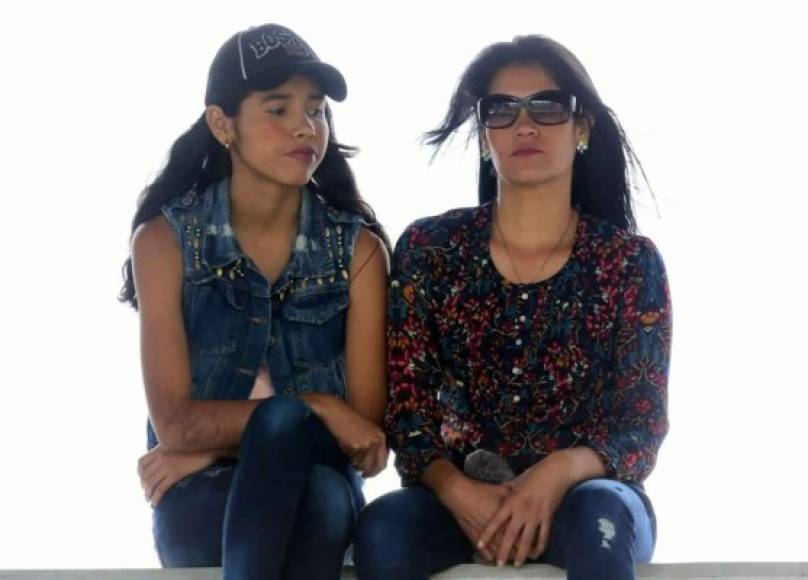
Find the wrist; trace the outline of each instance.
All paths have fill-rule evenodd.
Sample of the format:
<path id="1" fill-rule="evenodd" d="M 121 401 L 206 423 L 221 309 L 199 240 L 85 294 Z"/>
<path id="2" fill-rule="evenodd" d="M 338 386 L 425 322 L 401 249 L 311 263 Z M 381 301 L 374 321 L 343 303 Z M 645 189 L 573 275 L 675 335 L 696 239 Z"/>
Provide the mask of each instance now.
<path id="1" fill-rule="evenodd" d="M 462 496 L 472 481 L 468 478 L 447 459 L 441 458 L 434 461 L 427 466 L 422 477 L 422 483 L 428 487 L 438 498 L 441 502 L 448 507 L 452 505 L 455 498 Z"/>
<path id="2" fill-rule="evenodd" d="M 305 393 L 300 396 L 302 400 L 306 402 L 314 414 L 324 421 L 331 412 L 338 400 L 333 396 L 320 393 Z"/>

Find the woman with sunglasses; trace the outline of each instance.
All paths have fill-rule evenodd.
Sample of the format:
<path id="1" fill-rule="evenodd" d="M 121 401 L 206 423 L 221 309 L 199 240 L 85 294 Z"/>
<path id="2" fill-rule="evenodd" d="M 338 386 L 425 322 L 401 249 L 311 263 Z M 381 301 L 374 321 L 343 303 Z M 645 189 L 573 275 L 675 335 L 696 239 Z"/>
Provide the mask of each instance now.
<path id="1" fill-rule="evenodd" d="M 543 36 L 528 36 L 486 47 L 463 73 L 442 126 L 427 134 L 429 143 L 439 147 L 472 118 L 480 146 L 479 206 L 416 221 L 402 234 L 394 253 L 388 335 L 391 398 L 386 417 L 386 427 L 404 488 L 375 500 L 361 515 L 355 540 L 355 558 L 359 579 L 420 580 L 456 564 L 473 561 L 474 555 L 501 565 L 538 561 L 565 567 L 572 580 L 632 579 L 635 563 L 650 560 L 655 542 L 655 519 L 641 483 L 651 471 L 667 429 L 666 392 L 671 330 L 671 309 L 663 262 L 651 241 L 636 234 L 628 169 L 639 167 L 613 112 L 602 102 L 582 64 L 566 48 Z"/>
<path id="2" fill-rule="evenodd" d="M 283 26 L 269 24 L 236 33 L 219 50 L 209 70 L 204 114 L 173 145 L 165 168 L 143 192 L 133 223 L 132 255 L 125 265 L 125 284 L 121 298 L 139 309 L 144 380 L 150 415 L 147 452 L 138 464 L 146 497 L 153 506 L 155 544 L 162 564 L 168 567 L 223 567 L 225 579 L 338 579 L 356 516 L 364 503 L 360 478 L 383 470 L 388 453 L 381 423 L 386 397 L 385 321 L 388 243 L 370 208 L 362 201 L 346 158 L 352 150 L 336 142 L 326 96 L 341 102 L 347 93 L 344 78 L 333 66 L 323 63 L 300 37 Z"/>

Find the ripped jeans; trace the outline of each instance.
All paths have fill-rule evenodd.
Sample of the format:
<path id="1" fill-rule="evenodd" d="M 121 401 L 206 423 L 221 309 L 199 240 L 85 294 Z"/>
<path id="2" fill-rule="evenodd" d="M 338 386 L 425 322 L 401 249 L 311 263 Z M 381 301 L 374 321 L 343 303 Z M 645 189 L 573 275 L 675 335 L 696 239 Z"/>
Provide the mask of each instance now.
<path id="1" fill-rule="evenodd" d="M 593 479 L 579 483 L 568 492 L 554 516 L 548 545 L 544 553 L 536 562 L 550 564 L 567 569 L 569 580 L 634 580 L 634 564 L 650 561 L 656 538 L 656 523 L 650 502 L 640 488 L 612 480 Z M 387 494 L 368 505 L 360 516 L 354 541 L 354 558 L 358 580 L 427 580 L 431 575 L 455 565 L 473 562 L 474 549 L 451 514 L 427 487 L 418 485 Z"/>

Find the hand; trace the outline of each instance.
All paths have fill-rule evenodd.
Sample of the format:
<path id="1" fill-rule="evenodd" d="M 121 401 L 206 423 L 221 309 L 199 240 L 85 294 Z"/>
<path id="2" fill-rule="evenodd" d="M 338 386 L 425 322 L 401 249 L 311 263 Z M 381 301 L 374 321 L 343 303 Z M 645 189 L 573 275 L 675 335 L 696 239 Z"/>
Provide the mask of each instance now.
<path id="1" fill-rule="evenodd" d="M 482 532 L 480 538 L 480 546 L 487 548 L 498 532 L 502 534 L 496 554 L 497 564 L 502 567 L 512 556 L 515 566 L 521 566 L 527 558 L 536 559 L 545 551 L 548 542 L 554 514 L 572 483 L 564 457 L 552 454 L 523 473 L 517 479 L 507 483 L 511 491 Z"/>
<path id="2" fill-rule="evenodd" d="M 377 425 L 363 417 L 343 401 L 333 399 L 333 404 L 328 411 L 320 415 L 324 423 L 334 436 L 339 446 L 349 458 L 353 466 L 366 477 L 373 477 L 382 471 L 386 466 L 389 453 L 384 432 Z"/>
<path id="3" fill-rule="evenodd" d="M 169 489 L 178 481 L 189 475 L 212 465 L 218 458 L 216 454 L 210 451 L 196 452 L 179 452 L 165 451 L 158 445 L 140 458 L 138 462 L 138 471 L 145 494 L 152 507 L 156 507 L 165 493 Z"/>
<path id="4" fill-rule="evenodd" d="M 447 498 L 442 496 L 441 500 L 451 512 L 464 533 L 486 561 L 493 561 L 501 536 L 494 533 L 490 534 L 487 542 L 481 546 L 479 542 L 487 524 L 511 494 L 511 489 L 503 484 L 493 484 L 476 481 L 461 475 L 463 484 L 454 489 Z"/>

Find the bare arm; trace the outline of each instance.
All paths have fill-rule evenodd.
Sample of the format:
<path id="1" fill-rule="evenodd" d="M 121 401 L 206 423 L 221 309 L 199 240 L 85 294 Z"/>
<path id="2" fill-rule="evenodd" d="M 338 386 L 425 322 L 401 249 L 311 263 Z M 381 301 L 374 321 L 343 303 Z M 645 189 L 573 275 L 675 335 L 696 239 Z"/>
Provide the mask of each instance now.
<path id="1" fill-rule="evenodd" d="M 189 351 L 183 319 L 181 302 L 183 278 L 181 253 L 173 233 L 164 217 L 159 216 L 140 227 L 135 233 L 132 244 L 134 281 L 139 304 L 142 367 L 149 413 L 159 441 L 164 450 L 183 452 L 217 450 L 236 447 L 252 411 L 261 402 L 256 400 L 234 401 L 201 401 L 191 399 L 191 376 Z"/>
<path id="2" fill-rule="evenodd" d="M 350 306 L 347 314 L 345 351 L 346 369 L 347 402 L 326 394 L 309 394 L 302 396 L 336 437 L 345 451 L 354 458 L 366 475 L 376 474 L 385 467 L 387 455 L 386 439 L 381 429 L 382 420 L 386 404 L 387 383 L 386 370 L 386 311 L 389 258 L 383 243 L 368 230 L 362 229 L 359 234 L 350 272 Z"/>
<path id="3" fill-rule="evenodd" d="M 347 401 L 354 411 L 381 427 L 387 400 L 386 327 L 387 294 L 389 271 L 389 258 L 387 250 L 381 240 L 364 228 L 360 233 L 352 265 L 350 295 L 350 305 L 347 320 L 345 355 L 346 359 Z"/>

